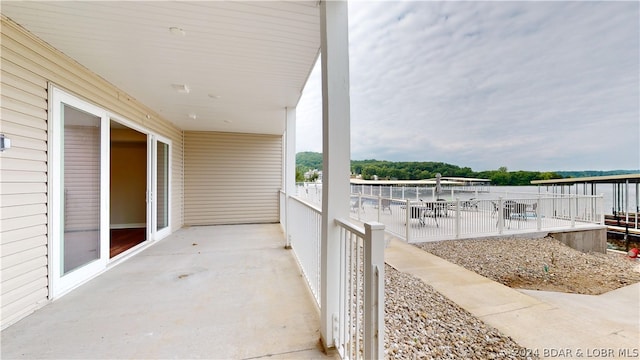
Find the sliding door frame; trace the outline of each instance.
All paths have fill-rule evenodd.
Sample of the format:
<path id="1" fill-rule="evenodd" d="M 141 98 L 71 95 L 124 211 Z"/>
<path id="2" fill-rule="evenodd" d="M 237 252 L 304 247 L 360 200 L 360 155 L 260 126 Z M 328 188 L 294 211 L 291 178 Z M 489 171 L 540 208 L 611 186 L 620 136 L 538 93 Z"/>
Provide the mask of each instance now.
<path id="1" fill-rule="evenodd" d="M 155 134 L 150 137 L 150 144 L 152 159 L 150 169 L 152 173 L 151 213 L 152 224 L 151 226 L 152 238 L 156 241 L 168 236 L 172 232 L 171 215 L 171 199 L 172 195 L 171 188 L 172 181 L 171 173 L 172 157 L 171 159 L 172 147 L 171 140 Z M 166 202 L 167 210 L 167 226 L 162 229 L 158 229 L 158 221 L 157 202 L 159 198 L 158 185 L 158 178 L 157 174 L 159 161 L 157 149 L 159 142 L 168 145 L 166 171 L 167 197 Z"/>
<path id="2" fill-rule="evenodd" d="M 169 235 L 172 231 L 171 216 L 172 201 L 171 194 L 172 181 L 171 174 L 172 160 L 171 156 L 172 148 L 171 140 L 156 134 L 139 125 L 52 84 L 49 84 L 48 147 L 48 183 L 47 187 L 48 197 L 48 267 L 49 299 L 58 298 L 108 269 L 110 265 L 130 256 L 138 251 L 133 251 L 121 256 L 109 259 L 110 238 L 110 121 L 115 121 L 147 136 L 147 179 L 146 204 L 147 224 L 145 245 L 136 247 L 141 249 Z M 66 274 L 62 273 L 64 232 L 63 185 L 64 128 L 60 117 L 63 104 L 73 107 L 99 117 L 101 126 L 100 147 L 100 258 Z M 154 200 L 157 189 L 157 141 L 168 144 L 167 182 L 168 192 L 167 204 L 168 218 L 167 227 L 157 231 L 157 208 Z"/>
<path id="3" fill-rule="evenodd" d="M 48 130 L 48 196 L 48 216 L 49 298 L 60 296 L 101 272 L 106 268 L 109 257 L 109 186 L 104 184 L 109 184 L 109 150 L 105 151 L 105 144 L 109 144 L 109 118 L 107 113 L 102 109 L 53 86 L 50 90 L 51 98 Z M 92 261 L 65 274 L 63 270 L 64 260 L 64 167 L 64 123 L 61 119 L 63 106 L 69 106 L 85 112 L 100 118 L 100 185 L 99 196 L 100 200 L 99 239 L 100 247 L 98 259 Z"/>

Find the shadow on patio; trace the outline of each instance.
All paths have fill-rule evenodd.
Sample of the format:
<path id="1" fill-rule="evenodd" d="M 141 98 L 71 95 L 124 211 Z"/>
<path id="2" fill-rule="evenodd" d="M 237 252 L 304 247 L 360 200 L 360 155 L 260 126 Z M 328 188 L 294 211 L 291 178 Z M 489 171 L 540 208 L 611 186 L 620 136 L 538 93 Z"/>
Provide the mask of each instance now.
<path id="1" fill-rule="evenodd" d="M 139 254 L 12 326 L 2 332 L 2 358 L 188 358 L 251 359 L 265 357 L 282 359 L 295 358 L 326 358 L 319 350 L 319 315 L 292 254 L 283 248 L 284 240 L 279 224 L 263 225 L 239 225 L 196 227 L 182 229 Z"/>

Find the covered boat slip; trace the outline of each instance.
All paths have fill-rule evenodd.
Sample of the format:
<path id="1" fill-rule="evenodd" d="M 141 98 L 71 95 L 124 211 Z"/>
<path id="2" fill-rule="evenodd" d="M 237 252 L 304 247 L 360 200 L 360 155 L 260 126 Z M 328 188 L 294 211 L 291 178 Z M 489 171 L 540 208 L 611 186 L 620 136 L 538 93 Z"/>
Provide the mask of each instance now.
<path id="1" fill-rule="evenodd" d="M 624 175 L 601 176 L 547 180 L 539 180 L 531 181 L 531 184 L 541 187 L 546 187 L 546 190 L 555 194 L 569 194 L 598 195 L 598 189 L 602 186 L 609 186 L 613 188 L 613 205 L 611 211 L 616 221 L 616 225 L 610 225 L 614 227 L 618 226 L 623 228 L 628 227 L 636 230 L 640 229 L 639 217 L 640 211 L 640 174 L 628 174 Z"/>

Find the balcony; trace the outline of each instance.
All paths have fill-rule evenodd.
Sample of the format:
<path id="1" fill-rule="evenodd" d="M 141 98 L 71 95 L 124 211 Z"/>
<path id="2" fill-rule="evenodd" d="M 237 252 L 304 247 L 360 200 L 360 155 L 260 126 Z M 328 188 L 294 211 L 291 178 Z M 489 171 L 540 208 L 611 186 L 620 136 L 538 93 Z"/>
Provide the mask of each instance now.
<path id="1" fill-rule="evenodd" d="M 265 357 L 280 359 L 304 358 L 309 359 L 337 358 L 322 354 L 319 345 L 319 311 L 291 252 L 284 249 L 284 237 L 279 224 L 192 227 L 181 229 L 165 239 L 43 308 L 2 332 L 2 358 L 216 358 L 257 359 Z"/>

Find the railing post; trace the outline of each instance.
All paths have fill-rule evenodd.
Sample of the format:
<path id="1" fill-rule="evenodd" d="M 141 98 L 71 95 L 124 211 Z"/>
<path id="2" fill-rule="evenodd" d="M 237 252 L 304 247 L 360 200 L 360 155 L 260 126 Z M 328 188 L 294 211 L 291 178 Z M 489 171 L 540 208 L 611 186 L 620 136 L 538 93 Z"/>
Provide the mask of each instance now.
<path id="1" fill-rule="evenodd" d="M 599 197 L 598 205 L 597 206 L 599 210 L 600 214 L 600 225 L 604 225 L 605 223 L 604 204 L 603 197 L 604 199 L 604 194 L 600 194 Z M 636 214 L 636 218 L 638 215 L 639 214 Z"/>
<path id="2" fill-rule="evenodd" d="M 498 212 L 497 217 L 498 215 L 498 228 L 499 234 L 503 234 L 504 224 L 504 209 L 503 198 L 499 196 L 498 203 Z"/>
<path id="3" fill-rule="evenodd" d="M 455 220 L 455 237 L 458 238 L 460 237 L 461 216 L 460 207 L 460 199 L 456 197 L 456 201 Z"/>
<path id="4" fill-rule="evenodd" d="M 362 200 L 362 195 L 360 194 L 358 194 L 358 205 L 357 203 L 358 208 L 357 210 L 358 220 L 362 219 L 360 214 L 363 207 Z"/>
<path id="5" fill-rule="evenodd" d="M 378 198 L 377 219 L 376 221 L 378 221 L 379 222 L 381 217 L 382 199 L 382 198 L 380 195 Z"/>
<path id="6" fill-rule="evenodd" d="M 365 229 L 364 250 L 364 294 L 364 359 L 382 359 L 384 356 L 384 306 L 385 302 L 384 295 L 384 224 L 373 222 L 364 224 Z"/>
<path id="7" fill-rule="evenodd" d="M 575 228 L 575 218 L 577 211 L 577 205 L 575 211 L 572 211 L 572 203 L 574 203 L 570 200 L 575 196 L 569 193 L 568 206 L 569 215 L 571 220 L 571 228 Z"/>
<path id="8" fill-rule="evenodd" d="M 285 226 L 285 244 L 284 248 L 287 249 L 292 249 L 291 240 L 292 234 L 291 236 L 290 222 L 289 220 L 292 213 L 290 196 L 288 194 L 284 193 L 285 221 L 284 228 Z"/>
<path id="9" fill-rule="evenodd" d="M 537 223 L 537 230 L 540 231 L 542 227 L 542 219 L 541 215 L 542 211 L 542 207 L 541 198 L 539 194 L 538 196 L 536 206 L 535 214 Z"/>
<path id="10" fill-rule="evenodd" d="M 407 243 L 410 243 L 410 223 L 411 215 L 410 200 L 405 200 L 406 207 L 405 220 L 406 239 Z"/>

